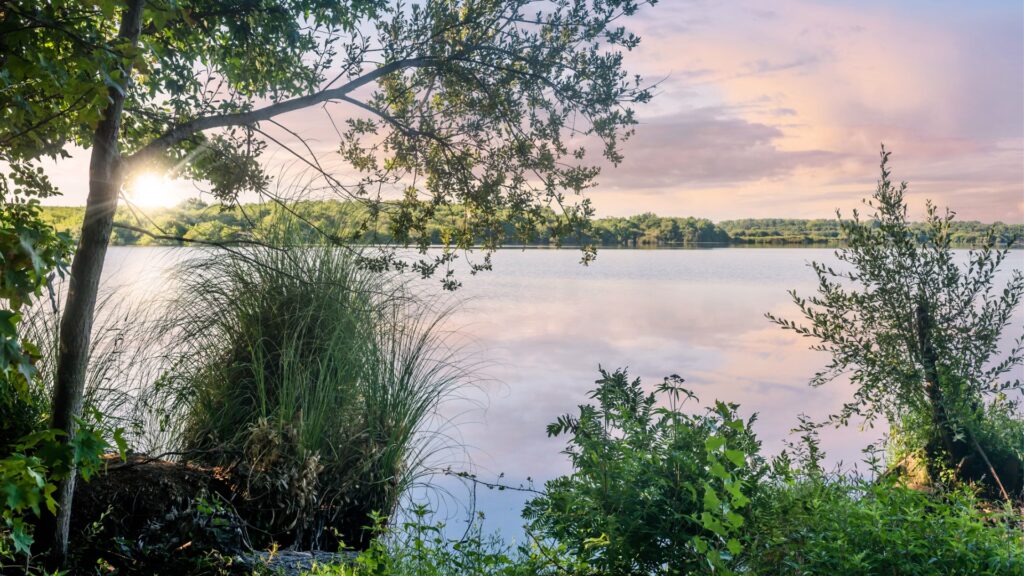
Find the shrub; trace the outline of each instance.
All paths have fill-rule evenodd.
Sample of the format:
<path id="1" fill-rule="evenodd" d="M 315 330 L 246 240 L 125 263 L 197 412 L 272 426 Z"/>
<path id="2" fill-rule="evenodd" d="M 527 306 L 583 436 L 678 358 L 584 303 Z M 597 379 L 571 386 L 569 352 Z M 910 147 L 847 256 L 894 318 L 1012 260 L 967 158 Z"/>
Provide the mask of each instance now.
<path id="1" fill-rule="evenodd" d="M 358 267 L 355 255 L 341 249 L 308 247 L 296 249 L 259 248 L 209 254 L 185 266 L 179 311 L 168 337 L 184 343 L 175 366 L 158 385 L 172 411 L 169 422 L 180 428 L 180 447 L 192 462 L 233 468 L 255 523 L 265 534 L 253 538 L 310 547 L 331 545 L 334 530 L 349 544 L 366 545 L 364 530 L 372 511 L 390 516 L 432 452 L 441 448 L 433 421 L 438 405 L 464 381 L 437 329 L 445 314 L 429 308 L 398 282 Z"/>
<path id="2" fill-rule="evenodd" d="M 852 399 L 831 419 L 839 425 L 861 417 L 869 423 L 879 416 L 886 418 L 912 452 L 923 453 L 931 482 L 939 482 L 950 474 L 963 481 L 984 483 L 989 494 L 1011 500 L 1011 494 L 1024 492 L 1024 460 L 1017 451 L 1021 440 L 1003 438 L 985 405 L 999 398 L 1003 402 L 1024 389 L 1019 366 L 1024 362 L 1024 337 L 1005 333 L 1024 298 L 1024 273 L 1014 269 L 1004 287 L 996 286 L 996 274 L 1009 255 L 994 226 L 979 249 L 971 251 L 961 266 L 952 252 L 954 212 L 942 213 L 928 201 L 926 221 L 917 228 L 908 221 L 907 183 L 894 184 L 888 167 L 889 151 L 881 150 L 881 174 L 875 193 L 865 203 L 871 213 L 864 221 L 856 210 L 850 219 L 837 222 L 848 245 L 834 254 L 844 267 L 837 269 L 821 263 L 811 263 L 818 280 L 817 294 L 807 298 L 790 293 L 806 324 L 767 315 L 774 323 L 815 341 L 811 348 L 831 354 L 830 363 L 810 380 L 812 386 L 821 386 L 842 376 L 855 388 Z"/>
<path id="3" fill-rule="evenodd" d="M 603 373 L 591 396 L 598 404 L 581 406 L 579 416 L 563 416 L 549 427 L 549 434 L 569 434 L 568 453 L 574 473 L 546 483 L 547 493 L 527 504 L 529 545 L 513 548 L 495 537 L 484 537 L 479 519 L 461 539 L 446 539 L 444 525 L 425 523 L 426 509 L 417 508 L 411 521 L 387 528 L 378 520 L 372 545 L 349 564 L 315 567 L 306 576 L 536 575 L 675 574 L 867 575 L 922 576 L 971 575 L 1010 576 L 1024 573 L 1024 526 L 1011 506 L 991 507 L 965 485 L 943 493 L 908 489 L 897 475 L 882 475 L 875 480 L 824 470 L 817 425 L 804 418 L 795 430 L 801 438 L 767 463 L 759 455 L 759 445 L 748 424 L 735 417 L 737 406 L 718 403 L 701 415 L 681 414 L 682 399 L 694 399 L 673 376 L 649 394 L 623 372 Z M 867 464 L 876 473 L 883 469 L 876 450 L 869 446 Z"/>
<path id="4" fill-rule="evenodd" d="M 840 574 L 852 576 L 881 574 L 916 575 L 1011 575 L 1024 573 L 1024 533 L 1012 526 L 1012 518 L 1017 514 L 1009 507 L 986 512 L 983 504 L 966 488 L 938 494 L 931 494 L 903 486 L 894 479 L 872 482 L 840 476 L 828 479 L 806 479 L 791 483 L 780 483 L 765 489 L 754 508 L 745 560 L 750 573 L 783 575 Z"/>
<path id="5" fill-rule="evenodd" d="M 760 446 L 749 424 L 736 418 L 737 406 L 718 403 L 699 416 L 680 413 L 681 400 L 696 399 L 673 376 L 649 394 L 622 372 L 603 373 L 592 395 L 598 406 L 582 405 L 578 416 L 563 416 L 548 428 L 549 435 L 569 434 L 567 451 L 574 472 L 546 483 L 547 494 L 530 502 L 524 512 L 531 530 L 551 545 L 564 547 L 566 557 L 590 566 L 598 574 L 686 574 L 705 573 L 786 574 L 1007 575 L 1024 573 L 1024 526 L 1009 502 L 996 507 L 977 498 L 973 488 L 964 485 L 927 492 L 907 488 L 898 475 L 883 475 L 872 481 L 849 473 L 825 473 L 816 425 L 804 418 L 797 430 L 802 438 L 768 463 L 760 456 Z M 1019 431 L 1022 422 L 1012 412 L 1001 412 L 1004 424 Z M 883 469 L 875 457 L 867 462 L 876 473 Z"/>
<path id="6" fill-rule="evenodd" d="M 524 512 L 531 530 L 542 537 L 566 545 L 573 555 L 593 565 L 598 573 L 627 574 L 685 573 L 726 568 L 742 549 L 741 536 L 748 512 L 749 492 L 766 470 L 758 455 L 759 443 L 746 422 L 736 416 L 736 406 L 719 402 L 703 414 L 691 415 L 679 411 L 683 403 L 696 397 L 680 386 L 682 380 L 675 376 L 666 379 L 653 393 L 645 394 L 638 378 L 630 382 L 625 371 L 602 372 L 592 396 L 598 404 L 580 406 L 579 416 L 564 415 L 548 427 L 549 436 L 568 435 L 567 450 L 574 472 L 546 483 L 546 495 L 531 501 Z"/>
<path id="7" fill-rule="evenodd" d="M 58 504 L 54 497 L 58 483 L 75 470 L 87 481 L 104 466 L 103 454 L 115 446 L 124 458 L 125 446 L 121 430 L 104 430 L 80 419 L 74 436 L 64 441 L 64 432 L 52 429 L 40 431 L 26 436 L 11 447 L 11 452 L 0 459 L 0 492 L 3 496 L 0 517 L 4 521 L 0 526 L 0 573 L 4 573 L 3 559 L 22 556 L 25 562 L 20 566 L 27 572 L 31 572 L 31 550 L 34 540 L 34 521 L 46 514 L 56 514 Z"/>

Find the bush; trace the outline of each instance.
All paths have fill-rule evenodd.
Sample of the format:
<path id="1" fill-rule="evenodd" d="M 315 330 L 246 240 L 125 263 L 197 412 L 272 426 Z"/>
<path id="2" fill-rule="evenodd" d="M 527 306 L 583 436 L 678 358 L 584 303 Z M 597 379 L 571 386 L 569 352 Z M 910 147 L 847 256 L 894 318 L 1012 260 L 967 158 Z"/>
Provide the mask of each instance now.
<path id="1" fill-rule="evenodd" d="M 885 574 L 910 575 L 1005 575 L 1024 574 L 1024 534 L 1009 523 L 1015 514 L 1012 508 L 987 512 L 971 491 L 964 489 L 938 494 L 930 494 L 902 486 L 891 480 L 876 483 L 842 477 L 825 480 L 810 480 L 780 484 L 767 489 L 754 507 L 755 512 L 749 533 L 746 567 L 751 573 L 786 575 L 822 574 L 865 575 Z"/>
<path id="2" fill-rule="evenodd" d="M 546 495 L 529 502 L 524 514 L 532 531 L 549 540 L 564 544 L 575 556 L 593 565 L 599 573 L 626 574 L 682 573 L 725 568 L 742 549 L 741 536 L 748 512 L 749 491 L 766 471 L 762 460 L 757 456 L 760 445 L 746 423 L 736 416 L 736 406 L 719 402 L 700 416 L 681 413 L 682 403 L 695 397 L 682 387 L 679 377 L 668 378 L 653 393 L 645 394 L 638 378 L 630 382 L 625 371 L 604 372 L 591 396 L 598 404 L 580 406 L 579 416 L 562 416 L 548 428 L 548 435 L 569 435 L 567 450 L 574 472 L 546 483 Z"/>
<path id="3" fill-rule="evenodd" d="M 736 419 L 737 406 L 719 403 L 699 415 L 681 414 L 682 400 L 695 400 L 673 376 L 649 394 L 623 371 L 604 372 L 591 396 L 598 404 L 581 406 L 578 416 L 563 416 L 549 427 L 549 435 L 569 434 L 567 452 L 573 465 L 573 473 L 546 483 L 547 493 L 527 504 L 529 545 L 512 548 L 497 538 L 484 537 L 479 521 L 460 540 L 446 539 L 443 525 L 425 523 L 426 510 L 417 509 L 412 521 L 386 529 L 377 522 L 377 539 L 350 564 L 315 567 L 307 576 L 534 575 L 711 574 L 816 575 L 821 574 L 919 576 L 976 575 L 1009 576 L 1024 574 L 1024 531 L 1019 514 L 1006 503 L 994 508 L 965 486 L 950 491 L 929 493 L 904 487 L 897 475 L 883 475 L 874 481 L 848 474 L 825 472 L 815 424 L 803 417 L 799 426 L 800 440 L 767 463 L 759 456 L 759 445 L 747 422 Z M 867 463 L 876 473 L 884 468 L 872 451 Z"/>
<path id="4" fill-rule="evenodd" d="M 167 336 L 185 344 L 175 365 L 158 386 L 171 413 L 167 421 L 180 428 L 180 447 L 190 461 L 233 469 L 253 523 L 263 532 L 253 534 L 256 543 L 274 541 L 306 547 L 334 546 L 334 531 L 348 544 L 366 545 L 368 536 L 363 532 L 372 511 L 391 516 L 403 494 L 422 471 L 422 463 L 438 448 L 433 421 L 438 405 L 463 382 L 463 374 L 454 367 L 437 329 L 445 314 L 431 310 L 395 281 L 357 266 L 355 255 L 341 249 L 306 247 L 292 250 L 265 248 L 211 254 L 185 266 L 179 311 Z"/>
<path id="5" fill-rule="evenodd" d="M 680 413 L 681 401 L 696 398 L 680 387 L 678 377 L 669 378 L 652 393 L 645 394 L 638 380 L 629 381 L 624 372 L 604 373 L 591 395 L 599 404 L 581 406 L 579 416 L 563 416 L 548 428 L 549 435 L 570 434 L 567 452 L 573 466 L 573 473 L 546 483 L 547 494 L 529 503 L 525 511 L 530 530 L 600 574 L 685 574 L 710 573 L 781 574 L 1011 575 L 1024 573 L 1024 531 L 1019 513 L 1007 502 L 995 507 L 977 498 L 973 488 L 961 485 L 948 491 L 923 492 L 905 487 L 897 475 L 883 475 L 874 481 L 843 473 L 825 474 L 815 425 L 804 419 L 798 429 L 802 439 L 768 463 L 760 456 L 760 446 L 749 424 L 736 418 L 737 406 L 718 403 L 700 416 Z M 1001 415 L 1006 426 L 1022 426 L 1012 412 Z M 875 472 L 882 470 L 880 462 L 868 460 Z"/>
<path id="6" fill-rule="evenodd" d="M 1009 248 L 1001 248 L 999 229 L 992 227 L 979 249 L 970 251 L 962 265 L 952 252 L 954 213 L 940 210 L 927 201 L 925 223 L 915 226 L 908 220 L 907 183 L 894 184 L 889 167 L 890 153 L 881 148 L 881 173 L 875 193 L 864 202 L 871 214 L 864 220 L 855 209 L 851 219 L 836 222 L 848 245 L 834 253 L 842 266 L 811 263 L 818 280 L 817 294 L 805 298 L 791 291 L 792 300 L 804 318 L 803 324 L 768 314 L 768 318 L 783 328 L 813 340 L 812 349 L 830 353 L 831 361 L 810 380 L 814 387 L 842 378 L 855 388 L 852 398 L 830 420 L 844 425 L 861 417 L 867 424 L 883 416 L 911 453 L 922 454 L 930 482 L 941 483 L 947 478 L 982 484 L 989 495 L 1011 501 L 1013 493 L 1024 493 L 1024 461 L 1019 453 L 1020 437 L 1004 442 L 998 417 L 993 421 L 986 405 L 998 401 L 1016 409 L 1008 399 L 1024 389 L 1020 368 L 1024 361 L 1024 337 L 1006 334 L 1024 297 L 1024 273 L 1014 269 L 1004 287 L 996 285 L 996 274 L 1009 255 Z"/>

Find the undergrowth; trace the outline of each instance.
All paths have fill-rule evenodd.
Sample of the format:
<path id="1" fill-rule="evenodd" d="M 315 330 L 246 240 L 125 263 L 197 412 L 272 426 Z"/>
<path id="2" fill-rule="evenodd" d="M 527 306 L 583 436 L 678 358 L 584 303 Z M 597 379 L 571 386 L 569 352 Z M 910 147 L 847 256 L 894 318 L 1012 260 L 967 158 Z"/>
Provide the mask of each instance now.
<path id="1" fill-rule="evenodd" d="M 577 576 L 604 574 L 667 575 L 684 574 L 839 575 L 964 575 L 1016 576 L 1024 573 L 1024 527 L 1015 504 L 986 502 L 977 496 L 977 487 L 965 485 L 928 491 L 909 488 L 900 476 L 880 474 L 869 477 L 824 471 L 816 427 L 805 421 L 797 430 L 801 438 L 773 459 L 763 457 L 750 423 L 737 418 L 738 406 L 717 403 L 703 414 L 682 414 L 678 400 L 698 401 L 673 378 L 648 394 L 622 371 L 604 373 L 591 395 L 597 404 L 581 406 L 579 415 L 564 415 L 549 428 L 549 434 L 567 434 L 572 473 L 546 483 L 546 493 L 527 505 L 524 544 L 511 545 L 496 536 L 486 537 L 479 522 L 463 538 L 448 538 L 444 525 L 426 522 L 426 510 L 420 509 L 411 522 L 387 528 L 378 520 L 372 546 L 348 564 L 315 567 L 307 576 L 429 576 L 559 574 Z M 871 451 L 866 462 L 877 473 L 885 466 Z"/>

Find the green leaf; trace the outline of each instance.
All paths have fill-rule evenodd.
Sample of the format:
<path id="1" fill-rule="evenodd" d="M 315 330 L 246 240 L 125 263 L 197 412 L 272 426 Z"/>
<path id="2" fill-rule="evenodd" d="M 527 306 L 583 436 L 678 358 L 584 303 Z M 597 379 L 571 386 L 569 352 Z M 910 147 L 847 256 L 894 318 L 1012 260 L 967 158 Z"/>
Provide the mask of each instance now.
<path id="1" fill-rule="evenodd" d="M 34 539 L 30 533 L 27 526 L 20 518 L 16 518 L 11 523 L 11 528 L 10 537 L 14 545 L 15 550 L 27 556 L 31 553 L 31 549 Z"/>
<path id="2" fill-rule="evenodd" d="M 127 456 L 128 444 L 124 437 L 124 428 L 118 428 L 114 430 L 112 435 L 118 451 L 119 456 L 122 461 L 126 461 Z"/>
<path id="3" fill-rule="evenodd" d="M 708 452 L 713 452 L 718 450 L 726 444 L 727 442 L 726 438 L 719 436 L 711 436 L 705 440 L 705 446 Z"/>
<path id="4" fill-rule="evenodd" d="M 744 522 L 744 518 L 736 512 L 730 511 L 725 514 L 725 518 L 727 522 L 732 528 L 737 529 L 743 526 Z"/>
<path id="5" fill-rule="evenodd" d="M 710 470 L 711 475 L 715 477 L 723 480 L 727 480 L 731 478 L 730 474 L 720 462 L 716 461 L 711 463 Z"/>
<path id="6" fill-rule="evenodd" d="M 737 450 L 727 449 L 724 453 L 725 457 L 738 467 L 740 467 L 744 465 L 746 461 L 746 455 L 741 451 Z"/>
<path id="7" fill-rule="evenodd" d="M 703 503 L 705 510 L 712 510 L 716 511 L 721 509 L 722 502 L 716 493 L 710 486 L 706 486 L 704 494 Z"/>

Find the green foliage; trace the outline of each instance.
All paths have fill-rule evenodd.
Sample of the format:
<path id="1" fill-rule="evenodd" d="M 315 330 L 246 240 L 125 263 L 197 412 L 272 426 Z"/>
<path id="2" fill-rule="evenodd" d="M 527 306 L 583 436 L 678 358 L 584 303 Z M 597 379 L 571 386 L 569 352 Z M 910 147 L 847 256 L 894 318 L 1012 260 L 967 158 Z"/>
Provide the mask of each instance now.
<path id="1" fill-rule="evenodd" d="M 53 192 L 41 170 L 23 162 L 15 162 L 9 165 L 9 173 L 0 174 L 0 384 L 4 389 L 0 396 L 4 404 L 2 412 L 19 412 L 18 403 L 32 403 L 30 384 L 36 373 L 35 362 L 38 357 L 38 348 L 19 333 L 19 326 L 25 309 L 33 298 L 40 296 L 49 276 L 55 272 L 63 275 L 70 246 L 69 237 L 54 230 L 42 217 L 38 197 Z M 5 429 L 4 437 L 0 437 L 0 445 L 12 440 L 6 419 L 0 426 Z"/>
<path id="2" fill-rule="evenodd" d="M 546 483 L 546 495 L 531 501 L 524 512 L 532 531 L 545 538 L 565 544 L 574 555 L 592 564 L 599 573 L 634 574 L 712 572 L 727 570 L 732 558 L 742 551 L 740 536 L 749 507 L 749 490 L 765 471 L 757 453 L 760 445 L 746 423 L 736 416 L 736 406 L 719 402 L 702 415 L 689 415 L 679 411 L 684 402 L 695 397 L 680 386 L 682 380 L 675 376 L 665 380 L 653 393 L 645 394 L 638 379 L 629 382 L 625 371 L 603 372 L 591 396 L 598 404 L 581 406 L 578 416 L 564 415 L 548 427 L 549 435 L 570 435 L 566 452 L 573 466 L 573 473 Z"/>
<path id="3" fill-rule="evenodd" d="M 821 574 L 867 575 L 884 574 L 915 575 L 978 575 L 1007 576 L 1024 572 L 1024 533 L 1009 526 L 1016 513 L 1012 508 L 991 514 L 978 511 L 982 504 L 971 492 L 964 490 L 934 496 L 887 481 L 879 483 L 838 478 L 830 481 L 809 481 L 766 490 L 752 522 L 748 558 L 752 573 L 786 575 Z"/>
<path id="4" fill-rule="evenodd" d="M 63 273 L 70 244 L 68 235 L 56 233 L 41 217 L 38 197 L 53 192 L 42 171 L 26 162 L 10 161 L 6 174 L 0 174 L 0 456 L 0 495 L 3 499 L 0 508 L 3 523 L 0 527 L 0 558 L 28 555 L 33 540 L 28 515 L 39 517 L 45 508 L 52 514 L 57 506 L 52 495 L 59 480 L 67 476 L 72 466 L 81 465 L 85 477 L 94 470 L 106 445 L 92 428 L 82 427 L 68 443 L 59 442 L 61 432 L 43 429 L 45 396 L 38 383 L 39 348 L 24 335 L 23 315 L 35 297 L 39 297 L 51 274 Z"/>
<path id="5" fill-rule="evenodd" d="M 483 517 L 475 519 L 460 539 L 447 537 L 445 524 L 428 522 L 429 510 L 421 506 L 414 506 L 409 520 L 399 525 L 388 527 L 385 518 L 376 515 L 371 530 L 376 536 L 368 549 L 360 553 L 349 562 L 329 565 L 316 565 L 302 576 L 453 576 L 460 575 L 491 576 L 549 576 L 557 574 L 598 574 L 584 563 L 571 557 L 564 546 L 535 543 L 529 546 L 510 546 L 496 534 L 488 536 L 482 531 Z"/>
<path id="6" fill-rule="evenodd" d="M 372 12 L 379 2 L 363 1 L 339 3 L 320 0 L 291 1 L 277 6 L 262 2 L 148 2 L 144 7 L 142 36 L 137 44 L 118 35 L 118 23 L 125 4 L 114 0 L 85 3 L 51 2 L 5 2 L 2 26 L 2 109 L 10 111 L 0 140 L 12 158 L 64 155 L 69 144 L 90 145 L 93 132 L 109 102 L 110 89 L 127 96 L 132 105 L 124 120 L 125 143 L 129 149 L 161 133 L 181 118 L 215 110 L 226 112 L 247 108 L 250 98 L 278 98 L 305 93 L 323 76 L 324 62 L 310 63 L 305 56 L 317 47 L 322 30 L 351 30 L 357 18 Z M 222 77 L 234 95 L 223 102 L 210 102 L 207 87 L 195 77 L 197 63 L 206 63 Z M 300 15 L 314 26 L 304 26 Z"/>
<path id="7" fill-rule="evenodd" d="M 722 221 L 718 224 L 734 243 L 760 245 L 789 245 L 793 244 L 814 245 L 831 245 L 842 244 L 845 240 L 842 219 L 796 219 L 764 218 L 762 219 L 743 219 Z M 975 221 L 955 221 L 950 223 L 950 240 L 953 245 L 962 246 L 982 246 L 988 238 L 991 231 L 995 230 L 997 243 L 1005 247 L 1024 238 L 1024 225 L 1003 223 L 987 224 Z M 927 236 L 927 223 L 915 222 L 909 224 L 910 230 L 922 240 Z"/>
<path id="8" fill-rule="evenodd" d="M 991 231 L 980 249 L 970 252 L 965 265 L 958 264 L 951 249 L 952 212 L 941 213 L 929 202 L 923 231 L 913 232 L 907 220 L 906 184 L 893 185 L 888 167 L 889 153 L 882 148 L 881 176 L 876 193 L 866 203 L 873 212 L 869 220 L 862 220 L 855 210 L 852 219 L 839 222 L 848 246 L 835 254 L 845 267 L 837 269 L 813 262 L 819 282 L 818 295 L 806 299 L 792 292 L 793 300 L 808 323 L 804 325 L 768 315 L 774 323 L 818 342 L 813 349 L 829 352 L 832 361 L 810 381 L 817 387 L 848 373 L 856 392 L 833 419 L 843 425 L 856 416 L 869 421 L 884 415 L 897 432 L 914 434 L 920 441 L 912 449 L 926 451 L 932 480 L 938 480 L 944 469 L 954 469 L 962 479 L 992 481 L 1005 474 L 1016 479 L 1016 486 L 997 489 L 1006 497 L 1006 490 L 1022 491 L 1021 458 L 1013 456 L 1005 445 L 983 446 L 980 441 L 989 437 L 985 401 L 1012 391 L 1024 386 L 1015 376 L 1024 358 L 1024 336 L 1019 337 L 1004 355 L 998 347 L 1024 294 L 1024 275 L 1018 269 L 1001 291 L 994 284 L 994 275 L 1007 257 L 1009 249 L 998 249 L 995 231 Z M 993 465 L 988 450 L 1009 458 Z"/>
<path id="9" fill-rule="evenodd" d="M 600 244 L 608 246 L 678 246 L 702 244 L 728 244 L 731 239 L 728 233 L 707 219 L 662 217 L 649 213 L 625 218 L 604 218 L 594 221 L 593 234 Z"/>
<path id="10" fill-rule="evenodd" d="M 155 385 L 156 403 L 166 409 L 174 449 L 186 451 L 190 460 L 209 465 L 232 466 L 242 475 L 241 493 L 259 517 L 250 518 L 262 531 L 252 537 L 308 546 L 330 544 L 330 530 L 337 530 L 350 544 L 365 545 L 363 529 L 371 512 L 393 513 L 400 498 L 421 473 L 423 461 L 445 446 L 435 443 L 441 436 L 427 430 L 439 404 L 464 382 L 464 375 L 453 363 L 437 329 L 445 314 L 427 307 L 398 281 L 357 267 L 357 254 L 331 248 L 255 248 L 242 251 L 218 252 L 185 264 L 179 315 L 169 319 L 166 340 L 178 342 L 172 369 Z"/>
<path id="11" fill-rule="evenodd" d="M 53 496 L 59 481 L 67 477 L 74 468 L 86 481 L 103 466 L 103 455 L 112 447 L 105 438 L 112 433 L 80 420 L 75 435 L 67 442 L 62 441 L 63 431 L 46 430 L 25 436 L 13 448 L 12 452 L 0 461 L 0 493 L 3 497 L 2 514 L 4 525 L 0 530 L 0 558 L 17 554 L 29 556 L 33 539 L 30 515 L 39 518 L 46 510 L 51 514 L 56 513 L 57 503 Z M 120 431 L 114 430 L 111 435 L 122 458 L 126 447 Z"/>
<path id="12" fill-rule="evenodd" d="M 710 245 L 775 244 L 781 245 L 806 244 L 805 235 L 813 235 L 823 221 L 835 228 L 835 235 L 829 237 L 829 242 L 842 244 L 838 221 L 796 220 L 761 220 L 727 221 L 716 224 L 707 219 L 688 217 L 667 217 L 645 214 L 623 218 L 617 217 L 595 218 L 589 230 L 580 236 L 559 237 L 557 229 L 558 216 L 553 210 L 543 209 L 535 220 L 529 233 L 524 235 L 511 224 L 508 212 L 500 212 L 498 217 L 505 220 L 501 234 L 503 244 L 556 245 L 592 244 L 597 246 L 660 247 Z M 155 238 L 125 227 L 140 225 L 137 212 L 121 207 L 116 214 L 111 243 L 118 245 L 179 245 L 188 240 L 231 244 L 251 240 L 269 225 L 275 211 L 275 205 L 248 204 L 237 206 L 211 206 L 199 200 L 189 200 L 176 207 L 148 210 L 147 217 L 154 226 L 183 240 Z M 323 201 L 301 200 L 289 203 L 290 208 L 310 232 L 318 231 L 336 239 L 358 244 L 393 244 L 397 239 L 391 235 L 392 224 L 389 210 L 372 217 L 363 203 L 348 201 Z M 434 246 L 445 244 L 445 227 L 463 225 L 463 210 L 458 206 L 437 209 L 422 231 Z M 84 207 L 42 207 L 42 217 L 57 229 L 76 235 L 81 227 Z M 979 223 L 952 221 L 950 225 L 952 244 L 958 246 L 976 246 L 981 244 L 980 229 L 987 231 L 993 227 Z M 792 236 L 763 242 L 751 240 L 746 228 L 737 228 L 736 222 L 743 222 L 745 226 L 775 226 L 774 222 L 786 222 L 794 231 Z M 1024 225 L 996 225 L 998 241 L 1002 245 L 1009 244 L 1011 237 L 1024 238 Z M 485 238 L 478 233 L 472 242 L 482 244 Z M 910 225 L 919 235 L 922 224 L 914 223 Z"/>
<path id="13" fill-rule="evenodd" d="M 821 455 L 815 426 L 805 420 L 799 429 L 802 442 L 774 459 L 770 479 L 756 493 L 747 537 L 747 550 L 742 562 L 750 573 L 788 575 L 821 574 L 867 575 L 880 574 L 919 575 L 1009 575 L 1024 572 L 1024 525 L 1020 525 L 1020 514 L 1011 505 L 993 506 L 978 498 L 973 490 L 963 486 L 931 493 L 906 486 L 898 475 L 886 474 L 873 480 L 845 474 L 825 474 L 819 464 Z M 875 474 L 879 474 L 878 462 L 868 459 Z"/>
<path id="14" fill-rule="evenodd" d="M 445 525 L 427 523 L 428 509 L 415 507 L 408 522 L 388 528 L 382 517 L 374 515 L 373 543 L 349 563 L 314 567 L 306 576 L 403 576 L 663 574 L 714 573 L 800 575 L 818 574 L 927 576 L 972 575 L 1011 576 L 1024 571 L 1024 525 L 1011 505 L 991 506 L 966 487 L 928 492 L 909 488 L 894 474 L 867 479 L 855 475 L 824 472 L 817 424 L 801 417 L 799 440 L 769 462 L 764 462 L 750 426 L 735 417 L 737 406 L 718 404 L 701 415 L 683 415 L 681 401 L 694 399 L 673 376 L 650 395 L 622 372 L 604 373 L 592 395 L 598 406 L 581 406 L 579 416 L 563 416 L 549 427 L 549 433 L 571 435 L 566 453 L 574 465 L 574 473 L 547 483 L 547 494 L 529 503 L 526 508 L 528 545 L 512 547 L 495 538 L 483 537 L 480 518 L 461 539 L 446 538 Z M 870 449 L 868 463 L 876 475 L 882 468 Z"/>

